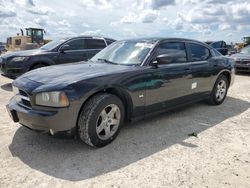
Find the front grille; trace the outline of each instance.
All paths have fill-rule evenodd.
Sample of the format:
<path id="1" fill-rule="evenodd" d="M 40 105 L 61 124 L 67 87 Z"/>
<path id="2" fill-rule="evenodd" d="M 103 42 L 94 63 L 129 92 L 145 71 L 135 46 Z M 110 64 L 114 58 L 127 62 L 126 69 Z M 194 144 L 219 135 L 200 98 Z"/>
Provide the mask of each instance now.
<path id="1" fill-rule="evenodd" d="M 18 89 L 19 92 L 16 96 L 16 97 L 18 104 L 22 106 L 30 109 L 31 107 L 30 99 L 29 96 L 25 91 Z"/>
<path id="2" fill-rule="evenodd" d="M 28 97 L 28 94 L 24 91 L 19 89 L 20 96 L 21 95 L 27 97 Z"/>
<path id="3" fill-rule="evenodd" d="M 250 64 L 250 60 L 243 60 L 239 61 L 236 61 L 236 63 L 241 64 Z"/>

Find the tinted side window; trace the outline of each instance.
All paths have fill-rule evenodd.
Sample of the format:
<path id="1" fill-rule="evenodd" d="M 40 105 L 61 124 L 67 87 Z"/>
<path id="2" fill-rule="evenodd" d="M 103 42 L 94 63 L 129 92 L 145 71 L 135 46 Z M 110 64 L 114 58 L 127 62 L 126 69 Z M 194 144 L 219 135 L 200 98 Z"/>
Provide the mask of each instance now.
<path id="1" fill-rule="evenodd" d="M 216 57 L 217 56 L 222 56 L 222 54 L 221 53 L 214 49 L 213 51 Z"/>
<path id="2" fill-rule="evenodd" d="M 88 47 L 86 48 L 91 49 L 102 49 L 106 47 L 106 45 L 104 41 L 105 40 L 99 39 L 87 39 L 87 42 L 88 46 L 87 44 Z"/>
<path id="3" fill-rule="evenodd" d="M 221 48 L 221 42 L 215 42 L 210 45 L 214 48 Z"/>
<path id="4" fill-rule="evenodd" d="M 66 43 L 66 45 L 69 45 L 69 50 L 77 50 L 86 49 L 86 44 L 85 39 L 75 39 L 77 40 L 73 40 L 71 41 Z"/>
<path id="5" fill-rule="evenodd" d="M 194 44 L 190 43 L 189 45 L 191 54 L 192 61 L 202 61 L 207 60 L 210 56 L 210 52 L 208 48 L 207 50 L 207 48 L 203 46 L 198 44 Z"/>
<path id="6" fill-rule="evenodd" d="M 160 55 L 166 54 L 170 56 L 172 60 L 173 63 L 187 62 L 187 56 L 185 46 L 185 44 L 181 42 L 166 42 L 159 44 L 159 45 L 156 50 L 157 52 L 157 56 Z"/>
<path id="7" fill-rule="evenodd" d="M 222 43 L 222 48 L 227 48 L 227 46 L 225 42 Z"/>

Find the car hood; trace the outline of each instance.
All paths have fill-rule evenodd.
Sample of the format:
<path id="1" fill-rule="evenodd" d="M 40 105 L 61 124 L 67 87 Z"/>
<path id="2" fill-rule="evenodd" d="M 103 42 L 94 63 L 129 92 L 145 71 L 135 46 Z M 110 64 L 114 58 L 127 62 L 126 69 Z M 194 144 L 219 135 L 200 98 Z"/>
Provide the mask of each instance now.
<path id="1" fill-rule="evenodd" d="M 235 54 L 229 57 L 233 58 L 240 59 L 245 59 L 250 60 L 250 54 L 236 53 L 238 54 Z"/>
<path id="2" fill-rule="evenodd" d="M 80 62 L 76 63 L 66 64 L 61 65 L 51 66 L 38 69 L 31 71 L 18 78 L 20 79 L 25 78 L 30 80 L 48 85 L 52 86 L 61 85 L 65 86 L 82 80 L 86 80 L 90 78 L 103 76 L 105 75 L 118 73 L 126 71 L 129 69 L 133 69 L 133 67 L 127 66 L 115 65 L 104 63 L 89 63 Z"/>
<path id="3" fill-rule="evenodd" d="M 12 52 L 8 52 L 2 55 L 1 57 L 4 58 L 15 57 L 26 56 L 30 56 L 44 53 L 46 51 L 44 51 L 40 49 L 35 49 L 31 50 L 20 51 Z"/>

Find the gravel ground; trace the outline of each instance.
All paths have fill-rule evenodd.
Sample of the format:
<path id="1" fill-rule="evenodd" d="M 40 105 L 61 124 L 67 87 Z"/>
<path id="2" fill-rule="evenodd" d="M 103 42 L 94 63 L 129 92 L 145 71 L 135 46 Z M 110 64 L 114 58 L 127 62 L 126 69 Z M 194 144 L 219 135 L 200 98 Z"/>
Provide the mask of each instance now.
<path id="1" fill-rule="evenodd" d="M 193 187 L 250 187 L 250 75 L 237 75 L 234 86 L 230 90 L 227 98 L 223 105 L 217 106 L 210 106 L 204 103 L 200 103 L 169 113 L 164 114 L 147 120 L 124 126 L 119 136 L 112 144 L 100 149 L 93 149 L 75 139 L 57 139 L 49 136 L 36 133 L 20 126 L 11 121 L 4 107 L 12 95 L 11 90 L 11 80 L 0 77 L 0 181 L 0 187 L 67 187 L 71 186 L 78 187 Z M 199 133 L 197 138 L 187 136 L 193 132 Z"/>

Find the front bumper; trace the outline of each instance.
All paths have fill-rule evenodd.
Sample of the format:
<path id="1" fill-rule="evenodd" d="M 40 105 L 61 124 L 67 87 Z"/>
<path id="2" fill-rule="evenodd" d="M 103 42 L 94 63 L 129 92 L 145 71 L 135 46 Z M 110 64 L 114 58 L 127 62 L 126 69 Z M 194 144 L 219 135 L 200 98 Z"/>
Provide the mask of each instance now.
<path id="1" fill-rule="evenodd" d="M 13 79 L 18 77 L 19 76 L 20 76 L 26 72 L 26 71 L 25 67 L 21 66 L 17 66 L 9 65 L 7 67 L 6 60 L 4 59 L 2 59 L 2 62 L 0 64 L 0 71 L 1 75 L 2 75 L 9 78 Z"/>
<path id="2" fill-rule="evenodd" d="M 250 72 L 250 63 L 248 64 L 236 63 L 236 71 L 249 72 Z"/>
<path id="3" fill-rule="evenodd" d="M 1 75 L 9 78 L 14 79 L 22 75 L 23 73 L 24 75 L 24 73 L 23 69 L 19 68 L 6 68 L 2 67 L 5 65 L 1 65 L 0 70 Z"/>
<path id="4" fill-rule="evenodd" d="M 18 122 L 23 125 L 31 129 L 38 131 L 51 132 L 51 130 L 55 133 L 59 132 L 70 131 L 75 130 L 76 124 L 76 117 L 73 115 L 71 115 L 70 110 L 67 108 L 54 109 L 53 111 L 46 111 L 30 109 L 24 107 L 18 104 L 14 96 L 10 101 L 8 105 L 6 107 L 11 117 L 14 122 Z"/>

